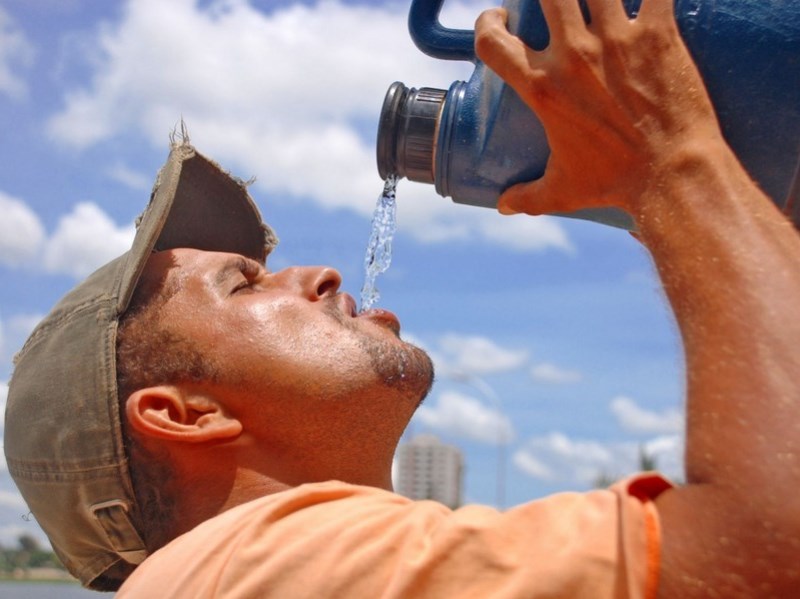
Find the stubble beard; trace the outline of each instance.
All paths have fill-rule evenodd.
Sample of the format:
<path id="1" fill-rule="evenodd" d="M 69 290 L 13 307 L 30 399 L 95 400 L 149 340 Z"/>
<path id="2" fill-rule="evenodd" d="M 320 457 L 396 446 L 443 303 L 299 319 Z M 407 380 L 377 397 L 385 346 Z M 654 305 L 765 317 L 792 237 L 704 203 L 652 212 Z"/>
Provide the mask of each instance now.
<path id="1" fill-rule="evenodd" d="M 327 312 L 330 316 L 357 335 L 359 347 L 369 358 L 373 370 L 386 387 L 399 392 L 413 401 L 415 409 L 422 403 L 430 391 L 434 378 L 434 369 L 432 361 L 426 352 L 417 346 L 404 341 L 397 334 L 393 339 L 384 333 L 379 336 L 367 334 L 360 327 L 356 326 L 354 319 L 344 316 L 331 301 Z"/>
<path id="2" fill-rule="evenodd" d="M 375 338 L 362 338 L 359 343 L 364 351 L 369 355 L 372 367 L 382 382 L 389 388 L 399 392 L 413 400 L 415 409 L 421 404 L 429 392 L 433 382 L 434 374 L 433 364 L 428 354 L 421 349 L 409 343 L 403 341 L 399 343 Z"/>

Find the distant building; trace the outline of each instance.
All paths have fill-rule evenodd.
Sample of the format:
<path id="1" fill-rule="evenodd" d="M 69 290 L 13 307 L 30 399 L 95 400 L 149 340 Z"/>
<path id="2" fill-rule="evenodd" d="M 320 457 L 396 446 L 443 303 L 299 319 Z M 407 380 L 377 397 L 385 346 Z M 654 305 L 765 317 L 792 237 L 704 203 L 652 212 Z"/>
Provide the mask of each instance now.
<path id="1" fill-rule="evenodd" d="M 394 484 L 396 493 L 413 499 L 432 499 L 453 508 L 461 506 L 463 460 L 461 451 L 456 447 L 443 444 L 434 435 L 420 435 L 413 438 L 410 442 L 399 445 L 396 454 L 395 477 Z"/>

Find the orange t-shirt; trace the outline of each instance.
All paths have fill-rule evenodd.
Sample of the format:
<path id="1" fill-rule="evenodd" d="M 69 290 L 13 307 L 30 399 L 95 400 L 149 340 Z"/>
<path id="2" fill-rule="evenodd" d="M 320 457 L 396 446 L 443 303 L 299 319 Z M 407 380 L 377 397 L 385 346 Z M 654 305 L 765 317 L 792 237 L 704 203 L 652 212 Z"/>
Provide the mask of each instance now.
<path id="1" fill-rule="evenodd" d="M 641 475 L 606 490 L 558 494 L 501 512 L 489 507 L 469 505 L 454 511 L 434 501 L 413 501 L 387 491 L 335 482 L 309 484 L 239 505 L 195 527 L 146 559 L 119 590 L 117 599 L 162 597 L 279 598 L 466 598 L 646 598 L 655 596 L 660 548 L 658 519 L 652 500 L 670 484 L 655 475 Z"/>

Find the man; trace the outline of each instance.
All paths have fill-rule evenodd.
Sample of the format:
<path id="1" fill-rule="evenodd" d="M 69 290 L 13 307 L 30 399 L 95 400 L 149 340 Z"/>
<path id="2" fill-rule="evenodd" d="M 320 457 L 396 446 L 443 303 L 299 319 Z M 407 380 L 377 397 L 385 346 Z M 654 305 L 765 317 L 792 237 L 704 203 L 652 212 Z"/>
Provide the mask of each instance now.
<path id="1" fill-rule="evenodd" d="M 794 317 L 800 290 L 800 236 L 746 175 L 721 136 L 712 108 L 675 26 L 669 0 L 645 0 L 636 19 L 628 21 L 618 0 L 588 0 L 592 25 L 585 25 L 577 1 L 542 1 L 552 44 L 536 53 L 506 31 L 501 9 L 483 13 L 476 27 L 478 53 L 537 112 L 546 129 L 553 154 L 543 179 L 511 188 L 501 197 L 500 212 L 544 213 L 594 206 L 620 206 L 635 217 L 638 238 L 650 249 L 684 337 L 688 373 L 686 485 L 675 489 L 656 475 L 641 475 L 605 491 L 555 496 L 501 513 L 474 505 L 454 512 L 432 502 L 412 502 L 390 493 L 389 468 L 396 441 L 432 380 L 425 354 L 399 340 L 397 319 L 383 310 L 356 317 L 350 297 L 338 293 L 339 274 L 327 268 L 298 268 L 272 273 L 261 265 L 276 239 L 261 222 L 244 189 L 185 144 L 173 148 L 130 252 L 93 275 L 59 305 L 25 345 L 10 386 L 6 430 L 7 461 L 29 505 L 67 565 L 86 584 L 114 589 L 127 578 L 119 596 L 341 597 L 791 597 L 800 595 L 800 503 L 796 491 L 800 478 L 800 322 Z"/>

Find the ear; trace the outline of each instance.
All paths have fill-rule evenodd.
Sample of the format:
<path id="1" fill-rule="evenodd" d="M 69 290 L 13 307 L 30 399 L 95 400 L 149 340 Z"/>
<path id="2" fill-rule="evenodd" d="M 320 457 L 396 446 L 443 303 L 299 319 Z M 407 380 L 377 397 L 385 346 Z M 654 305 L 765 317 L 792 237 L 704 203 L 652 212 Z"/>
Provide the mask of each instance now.
<path id="1" fill-rule="evenodd" d="M 172 441 L 194 443 L 231 440 L 239 436 L 242 430 L 242 424 L 238 420 L 228 415 L 218 401 L 206 395 L 186 391 L 176 386 L 157 386 L 139 390 L 130 395 L 126 402 L 126 416 L 129 423 L 138 433 L 148 436 Z"/>

